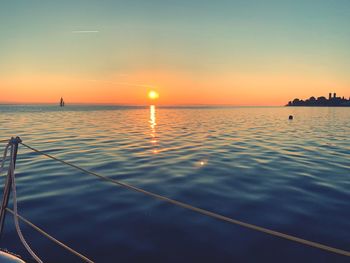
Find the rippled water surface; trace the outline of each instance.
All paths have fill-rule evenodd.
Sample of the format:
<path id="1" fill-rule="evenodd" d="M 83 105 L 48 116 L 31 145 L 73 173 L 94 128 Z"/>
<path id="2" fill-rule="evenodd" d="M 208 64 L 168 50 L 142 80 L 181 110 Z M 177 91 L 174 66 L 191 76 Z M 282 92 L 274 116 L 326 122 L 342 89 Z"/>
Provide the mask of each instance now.
<path id="1" fill-rule="evenodd" d="M 278 107 L 186 108 L 73 106 L 62 108 L 51 106 L 0 106 L 0 140 L 19 134 L 25 143 L 87 169 L 159 194 L 240 220 L 350 251 L 350 108 L 294 108 Z M 20 213 L 51 234 L 97 262 L 350 262 L 346 258 L 215 220 L 102 181 L 39 155 L 20 146 L 16 171 Z M 37 253 L 47 262 L 81 262 L 76 257 L 69 254 L 25 225 L 22 225 L 24 235 Z M 12 222 L 12 217 L 8 217 L 0 246 L 28 257 L 18 238 Z M 294 121 L 287 120 L 290 114 L 294 115 Z"/>

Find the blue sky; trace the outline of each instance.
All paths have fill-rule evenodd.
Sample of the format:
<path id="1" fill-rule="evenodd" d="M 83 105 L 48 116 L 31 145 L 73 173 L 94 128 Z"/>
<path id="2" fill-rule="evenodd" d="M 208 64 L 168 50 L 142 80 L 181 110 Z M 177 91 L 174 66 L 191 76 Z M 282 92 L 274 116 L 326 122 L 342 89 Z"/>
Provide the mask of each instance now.
<path id="1" fill-rule="evenodd" d="M 327 76 L 325 86 L 320 88 L 320 93 L 324 93 L 327 85 L 334 83 L 338 91 L 345 92 L 350 80 L 349 74 L 350 66 L 350 1 L 345 0 L 261 1 L 255 0 L 239 1 L 38 1 L 2 1 L 0 12 L 0 80 L 10 74 L 13 78 L 5 82 L 16 88 L 15 75 L 41 74 L 72 75 L 79 78 L 110 79 L 117 74 L 134 75 L 131 80 L 135 82 L 139 72 L 153 72 L 156 84 L 158 71 L 166 71 L 170 74 L 189 74 L 196 80 L 210 73 L 214 79 L 216 74 L 250 75 L 255 79 L 257 74 L 280 74 L 309 79 L 305 83 L 304 90 L 310 82 L 310 78 Z M 228 79 L 222 86 L 223 94 L 230 94 L 228 77 L 221 76 L 219 80 Z M 258 87 L 254 84 L 245 84 L 252 94 Z M 152 81 L 151 77 L 138 80 L 141 82 Z M 266 88 L 269 83 L 265 83 L 260 89 Z M 314 83 L 313 93 L 319 83 Z M 189 87 L 183 82 L 184 89 Z M 289 89 L 282 85 L 281 89 Z M 216 81 L 212 79 L 205 83 Z M 27 87 L 33 89 L 33 84 Z"/>

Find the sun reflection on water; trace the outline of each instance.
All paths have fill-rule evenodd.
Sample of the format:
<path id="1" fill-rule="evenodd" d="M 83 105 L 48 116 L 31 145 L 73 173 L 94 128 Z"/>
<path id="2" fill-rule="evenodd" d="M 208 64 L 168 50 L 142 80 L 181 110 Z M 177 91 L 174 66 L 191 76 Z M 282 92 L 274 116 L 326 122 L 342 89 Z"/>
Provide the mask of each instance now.
<path id="1" fill-rule="evenodd" d="M 153 147 L 152 152 L 153 153 L 155 154 L 159 152 L 157 148 L 154 148 L 157 147 L 158 142 L 156 134 L 156 124 L 157 126 L 156 119 L 156 109 L 155 105 L 151 105 L 150 108 L 150 117 L 149 124 L 150 122 L 151 134 L 150 132 L 151 139 L 150 141 Z"/>
<path id="2" fill-rule="evenodd" d="M 155 105 L 151 105 L 150 108 L 150 124 L 152 131 L 156 132 L 155 131 L 155 126 L 157 125 L 156 122 L 156 110 Z"/>

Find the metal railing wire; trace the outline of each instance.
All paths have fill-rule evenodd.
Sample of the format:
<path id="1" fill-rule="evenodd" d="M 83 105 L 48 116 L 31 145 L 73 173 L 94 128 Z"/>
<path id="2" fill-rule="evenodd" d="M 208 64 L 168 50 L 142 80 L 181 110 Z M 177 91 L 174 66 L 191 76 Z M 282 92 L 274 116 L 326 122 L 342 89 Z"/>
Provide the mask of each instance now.
<path id="1" fill-rule="evenodd" d="M 68 162 L 55 157 L 49 154 L 45 153 L 22 142 L 21 143 L 22 145 L 31 150 L 37 153 L 56 161 L 69 166 L 78 170 L 82 172 L 96 177 L 100 179 L 114 184 L 133 191 L 141 193 L 146 195 L 186 209 L 190 210 L 194 212 L 214 218 L 229 223 L 237 225 L 257 231 L 294 242 L 312 247 L 329 252 L 344 256 L 350 257 L 350 251 L 348 251 L 326 245 L 287 234 L 252 224 L 241 221 L 200 208 L 154 193 L 122 182 L 90 171 Z"/>
<path id="2" fill-rule="evenodd" d="M 28 145 L 20 141 L 18 143 L 35 152 L 46 157 L 78 170 L 86 174 L 94 176 L 102 180 L 148 196 L 191 211 L 222 221 L 247 228 L 253 230 L 277 237 L 319 249 L 325 251 L 334 253 L 340 255 L 350 257 L 350 251 L 345 250 L 301 238 L 263 227 L 238 220 L 207 210 L 160 195 L 134 186 L 93 172 L 53 156 Z M 57 244 L 79 257 L 86 262 L 94 262 L 51 236 L 28 220 L 17 214 L 18 219 L 19 219 L 33 228 Z M 11 213 L 12 215 L 16 216 L 14 211 L 6 207 L 4 210 Z"/>

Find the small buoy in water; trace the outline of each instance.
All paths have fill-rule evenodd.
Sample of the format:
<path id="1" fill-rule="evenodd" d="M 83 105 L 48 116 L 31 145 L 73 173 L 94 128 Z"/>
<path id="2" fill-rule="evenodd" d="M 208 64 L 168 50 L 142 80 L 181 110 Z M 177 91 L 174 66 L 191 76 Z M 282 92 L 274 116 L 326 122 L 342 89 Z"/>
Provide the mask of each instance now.
<path id="1" fill-rule="evenodd" d="M 293 120 L 293 116 L 291 115 L 289 115 L 289 120 Z"/>

